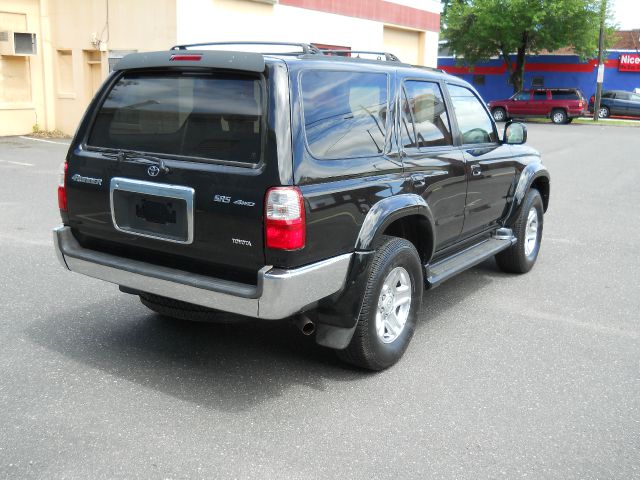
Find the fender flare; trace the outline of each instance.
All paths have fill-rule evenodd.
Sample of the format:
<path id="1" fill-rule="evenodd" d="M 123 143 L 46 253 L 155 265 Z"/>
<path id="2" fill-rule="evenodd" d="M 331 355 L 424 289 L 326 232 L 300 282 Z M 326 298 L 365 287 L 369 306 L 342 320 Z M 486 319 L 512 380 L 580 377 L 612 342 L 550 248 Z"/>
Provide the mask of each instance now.
<path id="1" fill-rule="evenodd" d="M 392 197 L 388 197 L 374 204 L 367 214 L 360 229 L 355 246 L 356 251 L 362 251 L 371 250 L 388 226 L 398 219 L 412 215 L 418 215 L 424 217 L 427 222 L 429 231 L 430 238 L 431 252 L 424 252 L 427 258 L 432 257 L 435 244 L 434 232 L 435 232 L 433 215 L 424 198 L 416 194 L 401 194 Z"/>
<path id="2" fill-rule="evenodd" d="M 542 163 L 536 162 L 527 165 L 521 173 L 514 191 L 513 198 L 507 219 L 506 224 L 510 224 L 517 212 L 531 186 L 537 179 L 542 178 L 546 179 L 547 184 L 550 184 L 550 175 L 547 168 Z M 546 211 L 548 207 L 548 196 L 549 192 L 547 190 L 544 202 L 544 210 Z"/>

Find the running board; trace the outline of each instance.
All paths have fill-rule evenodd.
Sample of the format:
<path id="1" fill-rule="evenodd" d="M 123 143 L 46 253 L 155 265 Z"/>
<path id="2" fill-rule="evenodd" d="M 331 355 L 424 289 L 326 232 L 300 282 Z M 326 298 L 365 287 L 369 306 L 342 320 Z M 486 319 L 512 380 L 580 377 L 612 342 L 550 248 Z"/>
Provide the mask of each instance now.
<path id="1" fill-rule="evenodd" d="M 505 229 L 500 229 L 497 235 L 470 247 L 450 257 L 444 259 L 434 264 L 425 266 L 425 281 L 427 288 L 433 288 L 452 277 L 465 270 L 478 264 L 513 245 L 517 240 L 510 231 L 506 232 Z"/>

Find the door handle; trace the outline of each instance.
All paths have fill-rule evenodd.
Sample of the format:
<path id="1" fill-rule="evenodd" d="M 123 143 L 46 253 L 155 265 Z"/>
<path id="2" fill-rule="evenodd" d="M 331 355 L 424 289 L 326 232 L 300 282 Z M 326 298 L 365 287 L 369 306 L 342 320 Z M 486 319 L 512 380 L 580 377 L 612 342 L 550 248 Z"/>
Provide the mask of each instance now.
<path id="1" fill-rule="evenodd" d="M 413 184 L 414 188 L 419 188 L 425 186 L 426 182 L 425 175 L 421 174 L 412 174 L 411 177 Z"/>
<path id="2" fill-rule="evenodd" d="M 478 165 L 477 164 L 473 164 L 471 167 L 471 171 L 473 176 L 479 176 L 482 174 L 481 167 Z"/>

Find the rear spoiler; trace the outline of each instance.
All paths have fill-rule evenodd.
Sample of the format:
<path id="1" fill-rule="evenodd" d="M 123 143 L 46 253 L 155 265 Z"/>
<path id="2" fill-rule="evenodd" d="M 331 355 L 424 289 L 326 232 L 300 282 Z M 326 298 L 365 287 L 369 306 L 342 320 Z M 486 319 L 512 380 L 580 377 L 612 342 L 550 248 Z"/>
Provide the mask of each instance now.
<path id="1" fill-rule="evenodd" d="M 184 66 L 246 71 L 259 73 L 265 71 L 265 63 L 263 55 L 259 53 L 245 52 L 204 50 L 200 51 L 190 50 L 186 51 L 175 50 L 169 51 L 134 53 L 123 57 L 115 66 L 114 70 L 125 70 L 143 68 L 175 67 Z"/>

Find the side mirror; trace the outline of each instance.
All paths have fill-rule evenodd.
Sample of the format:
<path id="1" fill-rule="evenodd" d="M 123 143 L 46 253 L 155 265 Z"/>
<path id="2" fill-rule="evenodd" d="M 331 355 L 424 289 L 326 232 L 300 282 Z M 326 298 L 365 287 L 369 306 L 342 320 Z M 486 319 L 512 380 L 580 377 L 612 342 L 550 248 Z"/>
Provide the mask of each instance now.
<path id="1" fill-rule="evenodd" d="M 515 122 L 510 122 L 505 125 L 505 127 L 503 139 L 503 143 L 513 145 L 517 145 L 524 144 L 527 139 L 527 130 L 525 125 L 521 123 Z"/>

